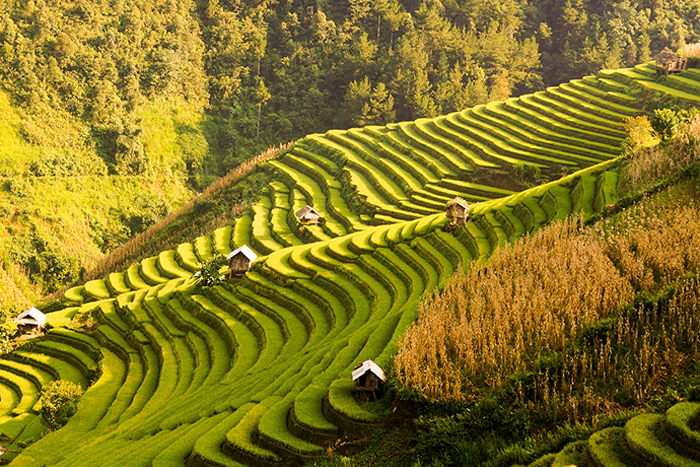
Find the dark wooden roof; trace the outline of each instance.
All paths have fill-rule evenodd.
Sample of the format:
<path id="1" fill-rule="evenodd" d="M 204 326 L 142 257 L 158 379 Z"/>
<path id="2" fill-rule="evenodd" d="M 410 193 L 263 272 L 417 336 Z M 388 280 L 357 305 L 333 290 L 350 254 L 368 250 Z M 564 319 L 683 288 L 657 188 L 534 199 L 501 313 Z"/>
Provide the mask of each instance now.
<path id="1" fill-rule="evenodd" d="M 320 214 L 312 207 L 308 205 L 306 205 L 306 206 L 302 208 L 295 213 L 296 217 L 300 219 L 304 216 L 309 213 L 312 213 L 320 217 Z"/>
<path id="2" fill-rule="evenodd" d="M 463 208 L 468 210 L 470 207 L 467 201 L 464 199 L 460 197 L 455 197 L 455 198 L 451 200 L 446 203 L 446 208 L 456 205 L 463 207 Z"/>
<path id="3" fill-rule="evenodd" d="M 666 49 L 653 57 L 653 60 L 656 64 L 657 70 L 672 71 L 681 71 L 685 69 L 687 64 L 687 58 L 683 56 Z"/>

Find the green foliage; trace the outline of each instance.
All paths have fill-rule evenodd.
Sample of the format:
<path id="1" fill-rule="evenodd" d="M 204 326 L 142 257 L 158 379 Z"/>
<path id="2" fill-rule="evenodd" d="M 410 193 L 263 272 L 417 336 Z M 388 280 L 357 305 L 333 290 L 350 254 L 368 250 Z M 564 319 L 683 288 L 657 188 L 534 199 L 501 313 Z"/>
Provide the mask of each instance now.
<path id="1" fill-rule="evenodd" d="M 654 114 L 650 120 L 651 126 L 662 141 L 667 141 L 683 131 L 688 123 L 694 119 L 700 112 L 694 107 L 690 109 L 680 109 L 676 110 L 668 108 L 658 109 L 654 110 Z"/>
<path id="2" fill-rule="evenodd" d="M 59 380 L 55 380 L 49 384 L 49 386 L 42 391 L 41 406 L 41 413 L 44 420 L 51 430 L 56 429 L 65 424 L 69 418 L 74 414 L 77 408 L 77 402 L 83 393 L 82 388 L 69 381 Z"/>
<path id="3" fill-rule="evenodd" d="M 9 318 L 4 321 L 0 326 L 0 354 L 5 354 L 10 352 L 16 348 L 17 344 L 14 339 L 16 335 L 18 330 L 18 326 L 16 322 L 13 318 Z"/>
<path id="4" fill-rule="evenodd" d="M 637 117 L 630 117 L 626 120 L 625 129 L 628 134 L 627 141 L 627 145 L 630 150 L 636 150 L 644 147 L 653 145 L 657 140 L 653 133 L 655 130 L 648 116 L 639 116 Z"/>
<path id="5" fill-rule="evenodd" d="M 220 269 L 227 264 L 226 257 L 220 254 L 217 254 L 206 260 L 196 272 L 192 276 L 202 288 L 212 287 L 213 286 L 222 284 L 226 277 L 220 273 Z"/>

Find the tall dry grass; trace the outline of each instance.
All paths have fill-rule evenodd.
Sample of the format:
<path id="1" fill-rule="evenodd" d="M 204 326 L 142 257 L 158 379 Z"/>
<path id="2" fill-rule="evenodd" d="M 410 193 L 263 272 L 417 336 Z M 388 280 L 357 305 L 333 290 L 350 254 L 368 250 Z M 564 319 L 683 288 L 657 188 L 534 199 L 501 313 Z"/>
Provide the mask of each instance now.
<path id="1" fill-rule="evenodd" d="M 419 318 L 401 340 L 395 364 L 399 380 L 405 385 L 417 387 L 429 398 L 467 400 L 478 397 L 483 391 L 499 387 L 515 372 L 526 370 L 537 357 L 567 348 L 586 325 L 606 317 L 633 298 L 634 290 L 606 254 L 604 243 L 582 228 L 579 220 L 569 220 L 539 231 L 530 239 L 498 251 L 485 269 L 475 269 L 459 273 L 449 281 L 442 293 L 434 293 L 420 305 Z"/>
<path id="2" fill-rule="evenodd" d="M 692 43 L 690 44 L 685 44 L 679 51 L 680 54 L 689 57 L 700 57 L 700 43 Z"/>
<path id="3" fill-rule="evenodd" d="M 592 227 L 583 229 L 575 219 L 550 226 L 535 234 L 533 238 L 497 252 L 485 268 L 457 274 L 440 293 L 434 293 L 420 304 L 419 318 L 400 341 L 395 367 L 400 382 L 431 399 L 472 400 L 492 391 L 512 385 L 513 375 L 531 375 L 518 381 L 513 390 L 519 405 L 530 406 L 555 419 L 571 421 L 593 420 L 601 413 L 610 413 L 627 404 L 642 404 L 663 389 L 663 384 L 700 356 L 700 317 L 698 305 L 700 286 L 696 279 L 685 285 L 670 301 L 630 311 L 629 305 L 638 291 L 657 292 L 700 271 L 700 202 L 693 182 L 674 187 Z"/>
<path id="4" fill-rule="evenodd" d="M 677 135 L 665 145 L 659 145 L 643 148 L 639 144 L 636 151 L 629 154 L 625 161 L 621 179 L 621 190 L 624 195 L 630 195 L 646 191 L 655 183 L 680 171 L 700 160 L 700 116 L 697 116 Z M 644 139 L 629 128 L 628 129 L 633 146 L 636 140 Z M 637 123 L 634 125 L 628 124 L 628 127 L 635 127 L 641 132 L 648 132 L 648 129 L 638 129 L 644 125 Z M 638 117 L 637 120 L 647 120 L 646 117 Z"/>

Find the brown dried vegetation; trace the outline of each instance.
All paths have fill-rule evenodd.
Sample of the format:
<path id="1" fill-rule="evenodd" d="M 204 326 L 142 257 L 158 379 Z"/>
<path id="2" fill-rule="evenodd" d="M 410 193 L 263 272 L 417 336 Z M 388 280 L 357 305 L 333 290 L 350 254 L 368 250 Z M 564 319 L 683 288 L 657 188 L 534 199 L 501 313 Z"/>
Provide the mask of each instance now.
<path id="1" fill-rule="evenodd" d="M 428 399 L 466 401 L 475 400 L 497 390 L 505 390 L 517 406 L 529 406 L 550 419 L 572 421 L 594 421 L 600 414 L 614 412 L 622 407 L 644 403 L 661 392 L 666 382 L 686 370 L 700 355 L 700 284 L 696 278 L 700 268 L 700 202 L 694 182 L 683 182 L 589 228 L 574 219 L 548 226 L 528 239 L 496 252 L 484 268 L 457 273 L 440 292 L 429 295 L 420 306 L 419 318 L 401 340 L 394 366 L 400 382 Z M 674 284 L 681 284 L 669 298 L 657 299 Z M 632 307 L 635 296 L 640 306 Z"/>

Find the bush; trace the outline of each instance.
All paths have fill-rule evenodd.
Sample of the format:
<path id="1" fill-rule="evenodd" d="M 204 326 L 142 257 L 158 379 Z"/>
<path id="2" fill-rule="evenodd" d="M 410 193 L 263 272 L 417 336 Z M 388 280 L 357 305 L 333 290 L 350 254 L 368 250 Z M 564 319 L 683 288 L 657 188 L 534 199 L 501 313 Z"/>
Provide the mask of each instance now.
<path id="1" fill-rule="evenodd" d="M 58 428 L 66 423 L 69 417 L 73 415 L 77 408 L 77 400 L 82 396 L 83 392 L 81 387 L 69 381 L 61 380 L 56 380 L 43 390 L 41 400 L 42 404 L 41 409 L 42 417 L 51 430 Z"/>
<path id="2" fill-rule="evenodd" d="M 688 110 L 686 109 L 674 110 L 667 108 L 653 110 L 654 114 L 650 120 L 651 125 L 654 130 L 663 141 L 669 140 L 682 131 L 688 123 L 694 119 L 698 115 L 698 111 L 694 108 Z"/>
<path id="3" fill-rule="evenodd" d="M 220 268 L 226 264 L 227 262 L 226 258 L 222 255 L 218 254 L 203 263 L 201 267 L 193 274 L 193 278 L 196 280 L 198 285 L 204 288 L 221 284 L 225 281 L 225 276 L 220 274 Z"/>

